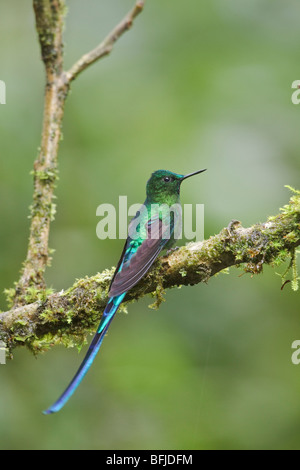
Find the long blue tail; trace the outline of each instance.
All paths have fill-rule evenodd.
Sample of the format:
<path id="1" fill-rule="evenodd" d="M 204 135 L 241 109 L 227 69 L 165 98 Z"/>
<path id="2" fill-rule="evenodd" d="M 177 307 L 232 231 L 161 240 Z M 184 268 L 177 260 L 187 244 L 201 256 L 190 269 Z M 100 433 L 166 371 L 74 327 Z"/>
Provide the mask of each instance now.
<path id="1" fill-rule="evenodd" d="M 106 307 L 97 331 L 83 360 L 76 374 L 64 392 L 54 404 L 46 410 L 42 412 L 47 415 L 57 412 L 63 407 L 75 391 L 91 366 L 99 350 L 105 335 L 116 312 L 126 294 L 126 292 L 110 299 Z"/>

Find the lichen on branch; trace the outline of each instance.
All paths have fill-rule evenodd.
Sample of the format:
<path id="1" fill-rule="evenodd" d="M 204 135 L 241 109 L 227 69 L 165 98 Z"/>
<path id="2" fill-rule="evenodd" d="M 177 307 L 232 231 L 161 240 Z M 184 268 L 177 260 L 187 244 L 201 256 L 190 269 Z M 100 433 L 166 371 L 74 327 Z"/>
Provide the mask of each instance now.
<path id="1" fill-rule="evenodd" d="M 288 260 L 294 289 L 298 286 L 298 276 L 296 266 L 296 250 L 300 243 L 300 191 L 293 190 L 293 195 L 288 204 L 283 207 L 278 215 L 271 217 L 264 223 L 257 224 L 245 229 L 239 222 L 234 220 L 217 234 L 202 242 L 190 243 L 158 259 L 151 270 L 126 296 L 124 306 L 129 302 L 136 301 L 149 293 L 157 297 L 160 304 L 162 292 L 167 289 L 184 285 L 194 285 L 208 280 L 221 271 L 232 266 L 239 266 L 243 271 L 252 275 L 262 273 L 264 265 L 277 267 Z M 92 277 L 86 277 L 77 281 L 68 290 L 59 292 L 32 291 L 32 302 L 0 314 L 0 339 L 5 341 L 9 350 L 24 344 L 35 353 L 45 350 L 56 344 L 63 344 L 67 346 L 81 346 L 85 340 L 88 333 L 94 330 L 101 317 L 107 301 L 108 288 L 114 271 L 113 267 Z M 288 273 L 284 272 L 283 284 Z"/>

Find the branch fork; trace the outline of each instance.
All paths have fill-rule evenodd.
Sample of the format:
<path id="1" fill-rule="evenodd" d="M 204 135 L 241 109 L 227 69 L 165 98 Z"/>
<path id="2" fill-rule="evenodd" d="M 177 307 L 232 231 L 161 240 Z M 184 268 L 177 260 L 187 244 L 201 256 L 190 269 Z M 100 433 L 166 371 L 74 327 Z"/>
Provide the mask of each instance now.
<path id="1" fill-rule="evenodd" d="M 46 287 L 44 276 L 46 268 L 50 264 L 49 241 L 50 224 L 54 217 L 56 206 L 54 202 L 55 197 L 54 192 L 58 174 L 58 153 L 65 102 L 68 96 L 71 82 L 90 65 L 110 53 L 117 40 L 132 26 L 134 19 L 142 12 L 145 1 L 137 1 L 132 9 L 125 17 L 96 48 L 84 55 L 73 65 L 69 71 L 64 71 L 63 52 L 63 36 L 64 18 L 66 9 L 64 0 L 33 0 L 37 32 L 41 49 L 41 56 L 44 64 L 46 77 L 42 134 L 40 150 L 33 169 L 34 185 L 33 202 L 31 208 L 31 222 L 28 249 L 19 281 L 16 284 L 14 299 L 14 306 L 25 305 L 29 287 L 45 291 Z"/>

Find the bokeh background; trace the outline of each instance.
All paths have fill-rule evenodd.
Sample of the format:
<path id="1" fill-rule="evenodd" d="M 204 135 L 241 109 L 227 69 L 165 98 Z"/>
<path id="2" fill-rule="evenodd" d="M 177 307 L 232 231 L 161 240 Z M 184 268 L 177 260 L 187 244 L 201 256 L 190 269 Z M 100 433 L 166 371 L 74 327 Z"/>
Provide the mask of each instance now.
<path id="1" fill-rule="evenodd" d="M 265 220 L 289 200 L 290 193 L 283 185 L 299 186 L 299 107 L 291 103 L 291 83 L 299 77 L 299 28 L 300 6 L 298 0 L 249 0 L 171 1 L 150 0 L 131 31 L 118 42 L 112 55 L 88 69 L 74 83 L 67 103 L 59 158 L 60 178 L 57 190 L 57 215 L 51 229 L 51 247 L 56 250 L 51 268 L 47 272 L 48 285 L 58 290 L 69 287 L 78 278 L 95 273 L 116 264 L 123 244 L 122 240 L 98 240 L 96 236 L 96 208 L 101 202 L 117 204 L 119 195 L 127 195 L 129 204 L 143 201 L 145 184 L 152 170 L 163 168 L 184 174 L 207 166 L 209 171 L 185 184 L 182 193 L 182 203 L 205 203 L 205 237 L 216 233 L 233 219 L 241 220 L 244 226 Z M 62 412 L 46 418 L 41 412 L 61 392 L 81 361 L 84 352 L 57 347 L 36 359 L 25 349 L 16 350 L 12 361 L 0 367 L 0 449 L 300 449 L 300 366 L 291 364 L 292 342 L 300 337 L 299 293 L 292 292 L 289 285 L 281 292 L 281 282 L 274 269 L 265 268 L 264 273 L 253 278 L 234 269 L 213 279 L 206 285 L 170 290 L 158 312 L 148 309 L 151 297 L 130 306 L 128 314 L 118 314 L 97 360 L 80 388 Z M 12 286 L 17 279 L 27 245 L 32 186 L 30 173 L 40 140 L 44 78 L 30 0 L 1 1 L 0 79 L 7 84 L 7 105 L 0 105 L 0 269 L 0 309 L 6 309 L 3 289 Z M 67 67 L 101 40 L 132 6 L 132 0 L 69 1 L 65 32 L 65 58 Z"/>

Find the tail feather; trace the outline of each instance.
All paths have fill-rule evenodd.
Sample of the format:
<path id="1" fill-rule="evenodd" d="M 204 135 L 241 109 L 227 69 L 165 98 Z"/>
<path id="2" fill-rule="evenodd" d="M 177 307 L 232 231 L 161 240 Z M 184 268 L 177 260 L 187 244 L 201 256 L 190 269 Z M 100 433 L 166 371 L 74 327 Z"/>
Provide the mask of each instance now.
<path id="1" fill-rule="evenodd" d="M 60 410 L 73 394 L 83 379 L 93 362 L 99 350 L 105 335 L 116 312 L 126 293 L 124 293 L 117 297 L 112 297 L 109 301 L 106 307 L 97 331 L 81 364 L 78 370 L 68 386 L 63 393 L 53 405 L 43 412 L 46 415 L 54 413 Z"/>

